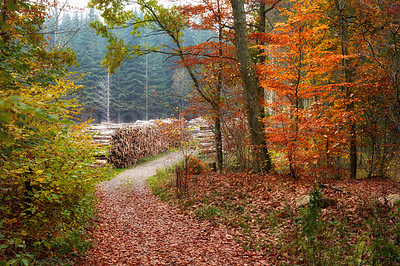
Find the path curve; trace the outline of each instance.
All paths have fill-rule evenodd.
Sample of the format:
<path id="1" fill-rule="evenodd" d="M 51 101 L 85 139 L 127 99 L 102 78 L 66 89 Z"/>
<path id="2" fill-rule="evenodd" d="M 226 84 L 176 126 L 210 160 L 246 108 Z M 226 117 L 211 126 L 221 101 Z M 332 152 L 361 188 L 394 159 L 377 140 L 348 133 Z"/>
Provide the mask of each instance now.
<path id="1" fill-rule="evenodd" d="M 95 247 L 88 251 L 80 265 L 256 265 L 267 264 L 255 255 L 243 249 L 234 239 L 230 230 L 223 226 L 215 226 L 208 222 L 195 220 L 184 214 L 178 209 L 162 202 L 150 192 L 146 186 L 146 178 L 153 175 L 158 170 L 176 162 L 183 156 L 179 153 L 174 153 L 125 171 L 112 180 L 100 183 L 95 191 L 98 198 L 97 226 L 93 234 Z"/>

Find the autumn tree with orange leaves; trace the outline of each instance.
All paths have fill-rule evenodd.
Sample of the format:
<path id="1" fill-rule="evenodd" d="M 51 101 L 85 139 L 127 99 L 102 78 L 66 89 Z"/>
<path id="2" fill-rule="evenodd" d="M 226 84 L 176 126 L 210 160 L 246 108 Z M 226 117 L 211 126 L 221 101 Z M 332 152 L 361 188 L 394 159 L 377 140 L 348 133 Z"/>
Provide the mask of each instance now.
<path id="1" fill-rule="evenodd" d="M 384 175 L 383 170 L 393 158 L 392 153 L 397 145 L 395 140 L 398 133 L 395 120 L 389 121 L 387 114 L 393 117 L 396 104 L 396 97 L 389 98 L 392 109 L 388 110 L 386 104 L 382 104 L 382 97 L 396 95 L 395 79 L 386 79 L 386 86 L 383 81 L 383 73 L 393 66 L 396 56 L 397 39 L 396 22 L 392 20 L 387 28 L 371 24 L 375 19 L 378 24 L 380 20 L 367 15 L 372 14 L 371 5 L 357 1 L 296 1 L 288 8 L 281 8 L 282 15 L 288 18 L 284 23 L 276 24 L 274 31 L 264 35 L 268 43 L 265 47 L 269 61 L 260 65 L 263 86 L 274 93 L 276 100 L 268 104 L 271 116 L 264 120 L 268 127 L 267 133 L 277 152 L 285 155 L 289 171 L 294 177 L 308 169 L 310 173 L 331 173 L 335 176 L 346 176 L 356 178 L 359 166 L 365 171 L 363 175 L 369 176 L 378 174 L 377 163 L 381 166 L 379 175 Z M 397 6 L 392 3 L 391 12 L 381 13 L 380 19 L 394 18 L 393 13 Z M 378 56 L 377 44 L 383 44 L 381 51 L 392 56 L 392 60 Z M 386 36 L 393 36 L 387 41 L 383 37 L 386 29 Z M 386 110 L 386 116 L 378 112 Z M 379 11 L 379 5 L 372 10 Z M 372 32 L 375 38 L 371 39 Z M 389 48 L 389 42 L 393 48 Z"/>

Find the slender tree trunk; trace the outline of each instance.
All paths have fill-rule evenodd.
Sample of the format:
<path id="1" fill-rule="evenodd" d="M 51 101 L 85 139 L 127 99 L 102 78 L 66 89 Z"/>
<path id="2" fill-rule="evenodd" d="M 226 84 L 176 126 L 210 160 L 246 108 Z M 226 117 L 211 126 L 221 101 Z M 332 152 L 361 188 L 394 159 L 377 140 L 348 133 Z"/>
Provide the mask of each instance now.
<path id="1" fill-rule="evenodd" d="M 216 148 L 217 166 L 218 170 L 222 170 L 223 168 L 223 162 L 222 143 L 221 124 L 221 120 L 220 115 L 217 115 L 215 119 L 215 142 Z"/>
<path id="2" fill-rule="evenodd" d="M 350 137 L 350 178 L 355 179 L 357 174 L 357 160 L 358 162 L 357 154 L 357 150 L 356 131 L 356 126 L 354 122 L 351 122 L 350 125 L 350 133 L 349 131 Z"/>
<path id="3" fill-rule="evenodd" d="M 353 81 L 354 71 L 350 65 L 350 59 L 346 58 L 349 54 L 349 31 L 348 33 L 349 26 L 347 21 L 343 14 L 344 7 L 345 3 L 340 0 L 336 0 L 335 2 L 338 13 L 339 36 L 341 44 L 341 52 L 344 57 L 342 60 L 342 65 L 344 70 L 345 82 L 350 83 Z M 349 160 L 350 168 L 350 178 L 356 178 L 357 170 L 357 152 L 356 129 L 356 125 L 352 118 L 349 122 L 349 150 L 350 156 Z M 348 101 L 352 101 L 353 94 L 353 90 L 349 86 L 345 86 L 345 95 Z M 354 103 L 350 102 L 351 103 L 347 104 L 346 111 L 352 112 L 354 109 Z"/>
<path id="4" fill-rule="evenodd" d="M 222 171 L 223 167 L 223 149 L 221 125 L 221 103 L 222 81 L 222 70 L 223 66 L 221 62 L 218 65 L 218 76 L 216 90 L 214 99 L 215 105 L 215 128 L 214 127 L 215 133 L 215 143 L 217 162 L 217 168 Z M 222 59 L 223 54 L 222 47 L 222 37 L 223 39 L 222 33 L 223 27 L 220 12 L 220 4 L 219 0 L 217 0 L 218 10 L 218 16 L 217 16 L 219 27 L 218 37 L 219 45 L 219 55 Z"/>
<path id="5" fill-rule="evenodd" d="M 268 10 L 267 11 L 265 1 L 261 0 L 259 9 L 259 13 L 260 19 L 258 25 L 258 30 L 261 34 L 266 32 L 266 17 Z M 262 112 L 260 118 L 264 119 L 266 114 L 265 113 L 264 109 L 265 101 L 265 91 L 263 87 L 259 86 L 258 87 L 259 99 L 260 99 L 262 106 Z M 266 57 L 264 49 L 260 48 L 258 52 L 259 52 L 259 60 L 262 65 L 266 62 Z M 265 45 L 264 41 L 259 43 L 261 46 Z"/>
<path id="6" fill-rule="evenodd" d="M 217 166 L 218 169 L 221 170 L 223 169 L 223 143 L 222 139 L 221 120 L 221 111 L 220 102 L 222 86 L 222 79 L 220 71 L 221 72 L 222 70 L 220 65 L 219 69 L 218 82 L 215 94 L 215 101 L 216 103 L 214 109 L 215 114 L 214 127 L 214 135 L 216 152 Z"/>
<path id="7" fill-rule="evenodd" d="M 241 78 L 243 84 L 247 116 L 248 124 L 250 132 L 250 138 L 254 160 L 253 165 L 254 171 L 259 172 L 268 172 L 271 168 L 271 160 L 267 149 L 264 131 L 264 126 L 261 120 L 265 115 L 260 96 L 260 89 L 256 75 L 255 70 L 250 53 L 246 21 L 246 14 L 244 8 L 244 0 L 231 0 L 232 9 L 233 9 L 235 36 L 235 45 L 237 52 L 238 61 Z"/>
<path id="8" fill-rule="evenodd" d="M 266 29 L 266 5 L 264 1 L 262 0 L 261 0 L 259 6 L 259 15 L 260 19 L 259 20 L 257 30 L 261 33 L 265 33 Z M 266 61 L 266 57 L 264 53 L 264 49 L 260 48 L 259 49 L 259 57 L 260 63 L 264 63 Z M 260 41 L 259 43 L 260 45 L 264 45 L 264 42 Z"/>
<path id="9" fill-rule="evenodd" d="M 106 110 L 107 114 L 106 113 L 107 123 L 110 123 L 110 74 L 111 73 L 107 72 L 107 91 L 106 98 L 107 96 L 106 100 L 107 100 L 106 106 Z"/>
<path id="10" fill-rule="evenodd" d="M 55 15 L 56 13 L 55 19 L 54 36 L 54 47 L 58 48 L 59 44 L 58 36 L 59 34 L 59 16 L 57 8 L 55 6 Z"/>

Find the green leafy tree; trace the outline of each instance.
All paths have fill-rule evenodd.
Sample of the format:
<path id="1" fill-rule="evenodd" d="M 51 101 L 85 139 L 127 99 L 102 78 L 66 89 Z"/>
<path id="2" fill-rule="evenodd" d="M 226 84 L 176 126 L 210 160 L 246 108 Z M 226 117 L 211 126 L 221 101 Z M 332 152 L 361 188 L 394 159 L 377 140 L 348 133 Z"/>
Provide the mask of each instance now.
<path id="1" fill-rule="evenodd" d="M 42 33 L 46 8 L 43 4 L 24 1 L 8 1 L 1 7 L 0 32 L 1 37 L 0 44 L 1 54 L 0 69 L 0 183 L 0 264 L 15 265 L 19 264 L 28 265 L 38 258 L 45 258 L 53 254 L 61 256 L 76 249 L 82 253 L 90 246 L 83 239 L 85 222 L 93 212 L 94 199 L 92 194 L 94 183 L 104 177 L 104 172 L 89 167 L 93 159 L 95 147 L 89 144 L 89 136 L 84 133 L 85 125 L 71 125 L 70 119 L 79 113 L 79 104 L 71 95 L 77 88 L 68 70 L 75 62 L 75 55 L 68 49 L 48 49 L 45 37 Z"/>

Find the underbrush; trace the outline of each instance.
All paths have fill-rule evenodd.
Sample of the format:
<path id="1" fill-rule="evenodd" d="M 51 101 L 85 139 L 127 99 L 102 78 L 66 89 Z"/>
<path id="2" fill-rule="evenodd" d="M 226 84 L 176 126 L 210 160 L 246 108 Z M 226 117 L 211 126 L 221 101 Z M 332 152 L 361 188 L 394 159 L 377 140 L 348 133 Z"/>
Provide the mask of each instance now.
<path id="1" fill-rule="evenodd" d="M 244 173 L 230 173 L 222 174 L 206 171 L 199 174 L 189 174 L 184 176 L 185 187 L 177 188 L 176 170 L 172 168 L 160 172 L 149 180 L 149 184 L 154 193 L 164 200 L 181 206 L 186 212 L 194 217 L 229 226 L 236 230 L 236 239 L 246 248 L 263 253 L 271 264 L 339 265 L 398 265 L 400 261 L 400 233 L 399 210 L 398 205 L 391 205 L 383 196 L 400 193 L 400 188 L 390 180 L 384 179 L 342 180 L 305 178 L 295 181 L 287 176 L 271 175 L 259 175 Z"/>
<path id="2" fill-rule="evenodd" d="M 49 132 L 47 137 L 36 140 L 36 145 L 30 145 L 23 149 L 11 148 L 8 154 L 4 153 L 0 157 L 0 265 L 73 265 L 76 258 L 83 255 L 91 246 L 87 231 L 93 224 L 92 220 L 95 213 L 95 205 L 94 188 L 97 183 L 111 177 L 114 173 L 110 167 L 96 168 L 91 167 L 97 148 L 89 143 L 88 138 L 78 126 L 72 127 L 68 130 L 61 128 L 62 132 L 58 132 L 59 128 L 47 126 L 59 134 Z"/>
<path id="3" fill-rule="evenodd" d="M 87 174 L 92 176 L 92 179 L 87 181 L 76 188 L 76 192 L 64 197 L 59 196 L 61 193 L 56 190 L 51 195 L 55 195 L 52 200 L 41 206 L 39 205 L 42 199 L 38 197 L 32 203 L 32 211 L 22 210 L 21 213 L 9 212 L 4 208 L 2 209 L 6 215 L 2 217 L 0 227 L 0 265 L 74 265 L 76 259 L 84 255 L 86 251 L 92 247 L 89 232 L 94 225 L 93 220 L 95 213 L 96 198 L 93 193 L 95 183 L 108 178 L 114 175 L 110 168 L 103 168 L 101 169 L 88 169 Z M 46 192 L 34 190 L 35 195 Z"/>

